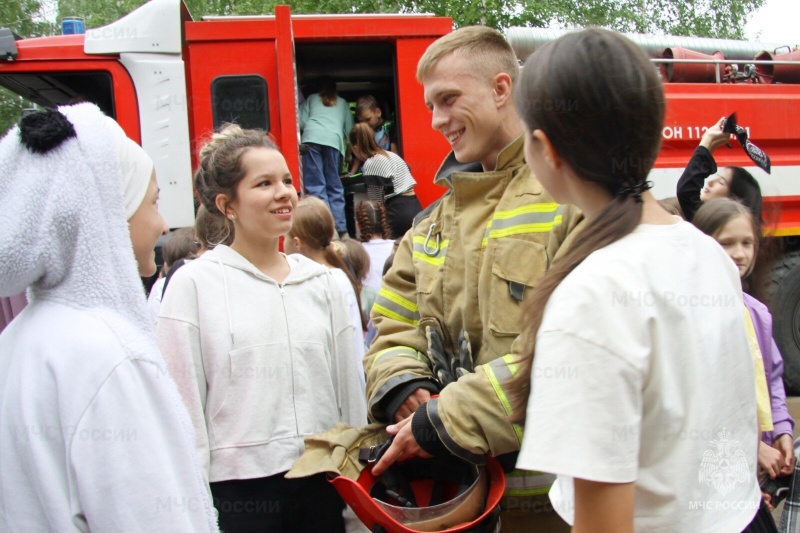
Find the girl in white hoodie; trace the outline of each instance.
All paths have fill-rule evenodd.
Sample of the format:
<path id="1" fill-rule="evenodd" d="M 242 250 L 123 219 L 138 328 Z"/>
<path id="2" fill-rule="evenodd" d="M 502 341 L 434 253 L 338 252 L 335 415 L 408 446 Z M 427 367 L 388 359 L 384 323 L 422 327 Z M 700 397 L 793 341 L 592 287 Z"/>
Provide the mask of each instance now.
<path id="1" fill-rule="evenodd" d="M 304 450 L 303 437 L 326 431 L 340 421 L 358 427 L 366 422 L 365 401 L 359 390 L 359 369 L 352 353 L 352 328 L 333 278 L 326 268 L 300 255 L 287 256 L 279 252 L 279 238 L 290 230 L 298 198 L 285 159 L 263 133 L 230 125 L 217 134 L 201 149 L 195 184 L 203 204 L 213 216 L 224 217 L 234 228 L 231 246 L 219 245 L 176 272 L 162 303 L 157 329 L 159 343 L 195 426 L 197 452 L 220 517 L 220 527 L 227 533 L 255 531 L 343 531 L 343 501 L 323 476 L 289 480 L 282 477 Z"/>
<path id="2" fill-rule="evenodd" d="M 198 464 L 191 455 L 193 438 L 190 420 L 157 348 L 140 276 L 155 274 L 154 245 L 166 226 L 157 209 L 158 188 L 151 159 L 115 122 L 89 103 L 29 114 L 0 143 L 0 296 L 14 295 L 27 287 L 30 304 L 0 335 L 0 532 L 186 532 L 217 531 L 213 510 Z"/>

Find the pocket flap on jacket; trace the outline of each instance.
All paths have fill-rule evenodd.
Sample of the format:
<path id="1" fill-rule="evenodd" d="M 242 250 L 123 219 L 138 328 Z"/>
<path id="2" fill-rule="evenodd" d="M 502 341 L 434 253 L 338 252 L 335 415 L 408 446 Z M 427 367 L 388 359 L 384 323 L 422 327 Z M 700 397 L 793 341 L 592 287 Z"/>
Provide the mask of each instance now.
<path id="1" fill-rule="evenodd" d="M 545 245 L 510 237 L 506 237 L 498 241 L 495 253 L 495 258 L 492 268 L 492 273 L 505 280 L 522 284 L 528 287 L 533 287 L 546 270 L 548 265 L 548 259 Z"/>

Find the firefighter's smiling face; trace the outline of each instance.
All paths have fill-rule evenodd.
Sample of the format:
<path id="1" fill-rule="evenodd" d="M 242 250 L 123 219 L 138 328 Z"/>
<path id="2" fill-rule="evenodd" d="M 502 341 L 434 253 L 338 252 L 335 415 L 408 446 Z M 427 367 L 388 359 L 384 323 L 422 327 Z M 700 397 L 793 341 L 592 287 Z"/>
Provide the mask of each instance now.
<path id="1" fill-rule="evenodd" d="M 506 144 L 505 137 L 502 133 L 502 115 L 498 109 L 505 104 L 510 92 L 510 82 L 499 87 L 495 78 L 484 78 L 468 59 L 457 55 L 451 52 L 441 58 L 422 80 L 426 105 L 432 112 L 432 128 L 442 133 L 450 145 L 458 161 L 463 163 L 480 161 L 486 170 L 494 170 L 497 155 Z"/>
<path id="2" fill-rule="evenodd" d="M 251 244 L 259 243 L 285 235 L 291 229 L 293 213 L 297 203 L 297 194 L 285 159 L 279 151 L 264 147 L 248 149 L 242 156 L 241 163 L 246 174 L 237 185 L 235 199 L 227 202 L 223 199 L 224 212 L 228 218 L 233 220 L 235 229 L 234 241 L 246 241 Z"/>

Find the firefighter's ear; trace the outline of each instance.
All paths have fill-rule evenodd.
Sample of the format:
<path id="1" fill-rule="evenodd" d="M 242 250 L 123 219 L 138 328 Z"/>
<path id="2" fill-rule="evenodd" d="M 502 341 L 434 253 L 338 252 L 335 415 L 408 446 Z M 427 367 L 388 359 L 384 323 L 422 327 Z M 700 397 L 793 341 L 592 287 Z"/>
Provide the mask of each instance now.
<path id="1" fill-rule="evenodd" d="M 508 74 L 502 72 L 497 74 L 493 78 L 493 90 L 496 103 L 498 107 L 505 105 L 510 102 L 513 95 L 513 84 L 511 78 Z"/>
<path id="2" fill-rule="evenodd" d="M 564 162 L 562 160 L 544 131 L 537 129 L 530 134 L 540 145 L 542 154 L 547 164 L 554 170 L 559 170 Z"/>

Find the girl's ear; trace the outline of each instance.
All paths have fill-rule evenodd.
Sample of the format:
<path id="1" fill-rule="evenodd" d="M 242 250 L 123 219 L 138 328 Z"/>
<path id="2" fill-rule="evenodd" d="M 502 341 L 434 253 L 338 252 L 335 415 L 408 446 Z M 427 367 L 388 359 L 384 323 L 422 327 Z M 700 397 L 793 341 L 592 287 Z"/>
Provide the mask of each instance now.
<path id="1" fill-rule="evenodd" d="M 302 241 L 296 236 L 292 237 L 288 237 L 290 238 L 295 249 L 299 251 L 302 249 Z"/>
<path id="2" fill-rule="evenodd" d="M 538 129 L 531 133 L 532 137 L 541 143 L 544 158 L 548 165 L 554 170 L 558 170 L 563 166 L 563 161 L 553 146 L 546 134 L 542 130 Z"/>
<path id="3" fill-rule="evenodd" d="M 217 208 L 222 214 L 225 218 L 229 218 L 232 213 L 227 211 L 229 202 L 229 197 L 225 194 L 221 193 L 216 196 L 215 200 L 215 204 Z"/>

